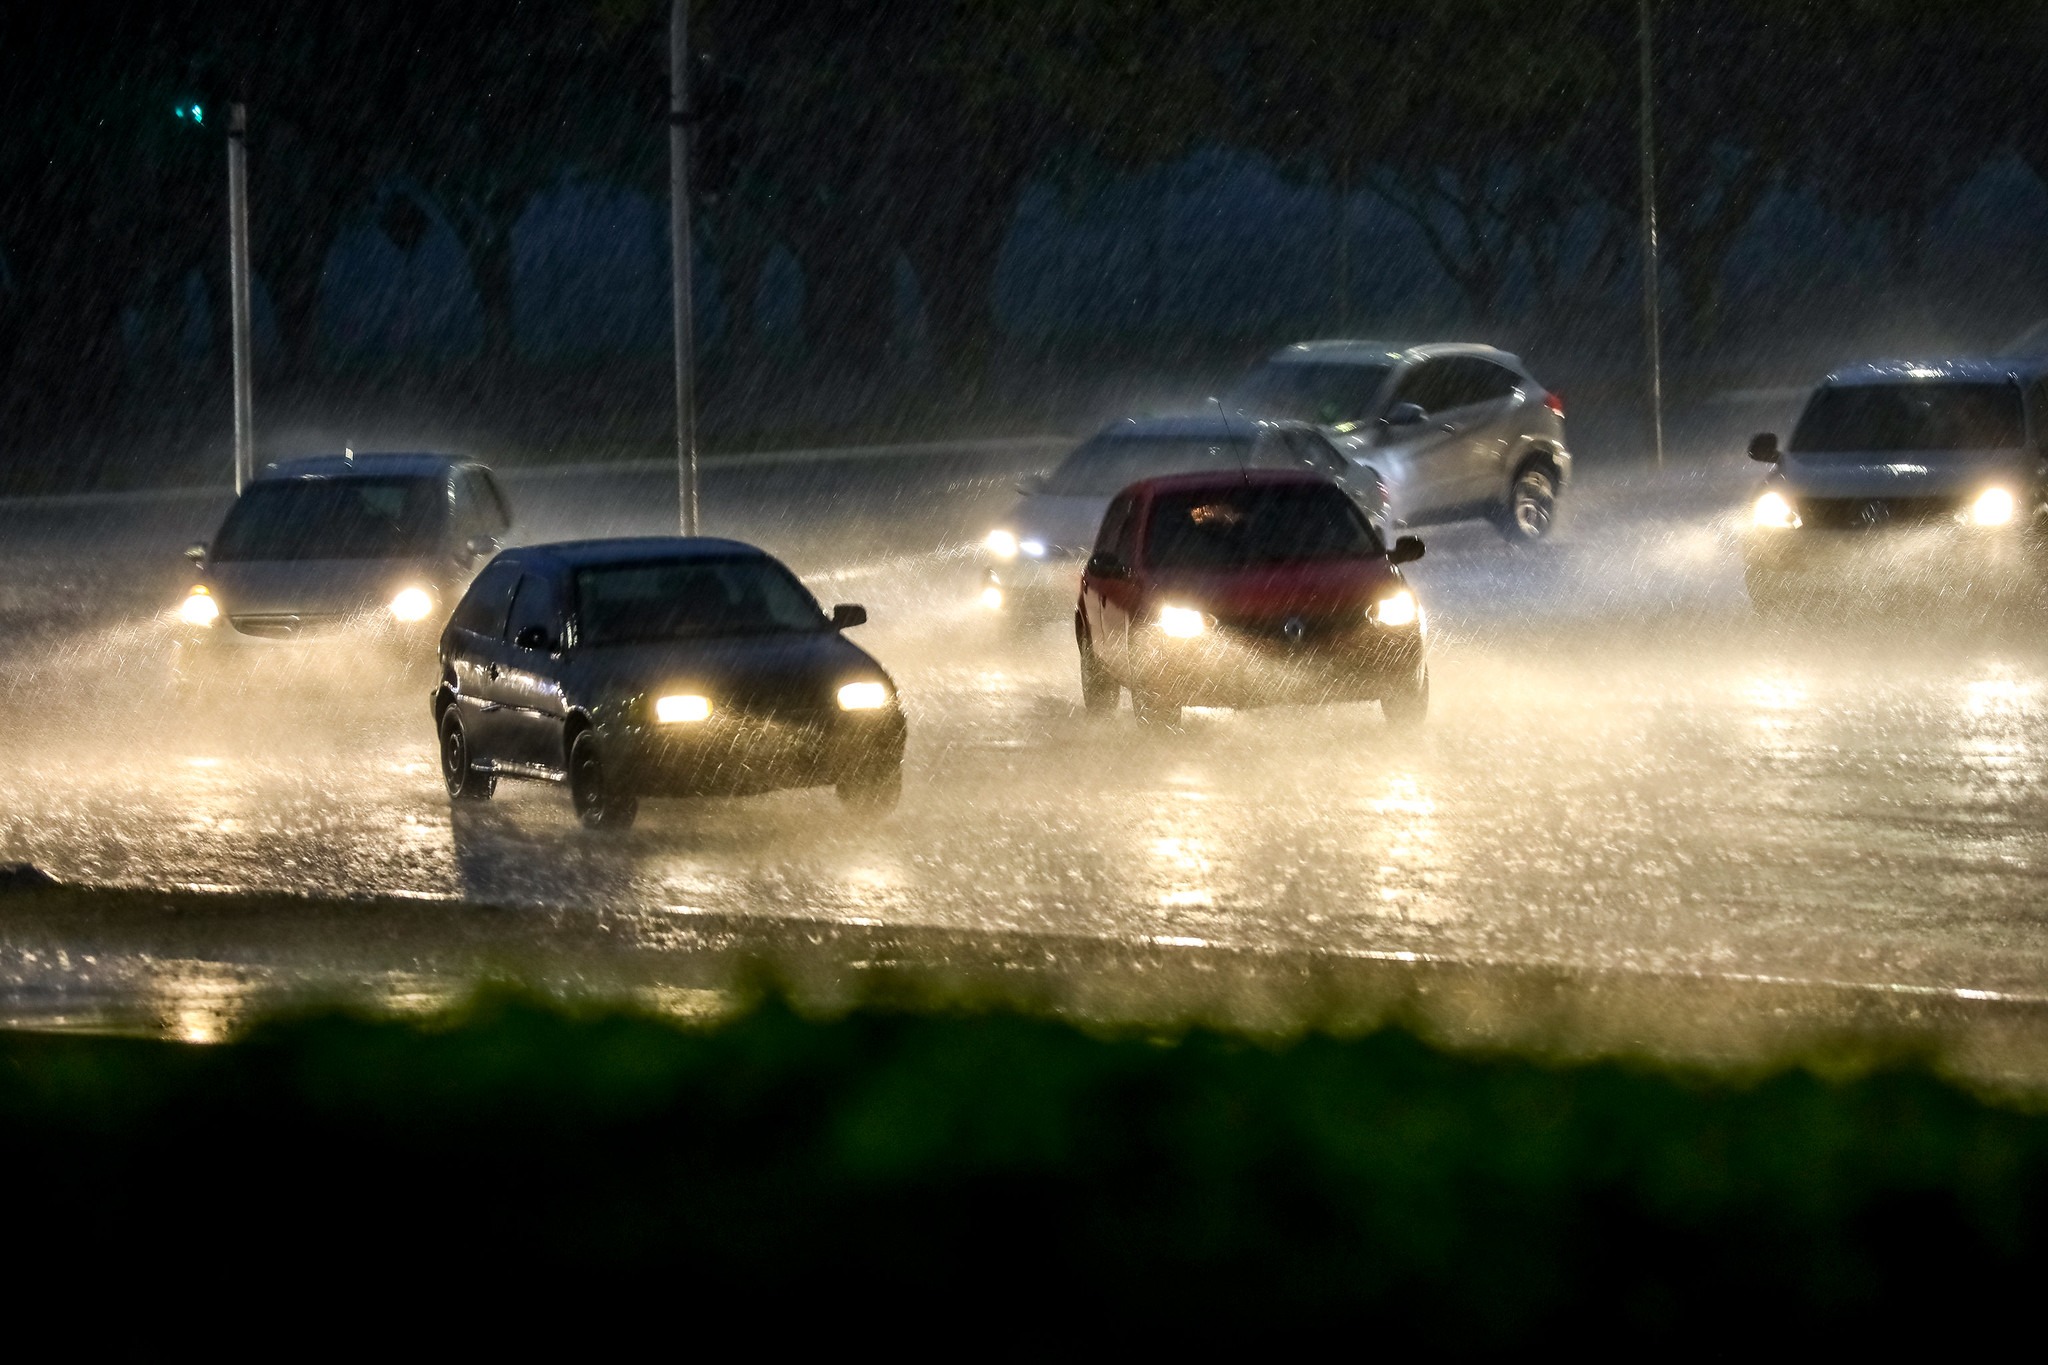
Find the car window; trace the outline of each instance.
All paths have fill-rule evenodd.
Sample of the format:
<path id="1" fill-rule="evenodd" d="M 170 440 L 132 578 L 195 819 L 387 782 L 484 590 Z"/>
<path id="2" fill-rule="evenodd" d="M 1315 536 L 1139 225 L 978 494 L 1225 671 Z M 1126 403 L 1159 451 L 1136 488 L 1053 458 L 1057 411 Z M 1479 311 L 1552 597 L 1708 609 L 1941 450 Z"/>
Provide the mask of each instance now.
<path id="1" fill-rule="evenodd" d="M 1230 393 L 1230 407 L 1268 418 L 1307 421 L 1331 426 L 1366 420 L 1391 367 L 1385 364 L 1361 364 L 1293 361 L 1265 364 Z"/>
<path id="2" fill-rule="evenodd" d="M 1383 550 L 1379 538 L 1351 501 L 1331 484 L 1304 483 L 1275 486 L 1171 492 L 1156 496 L 1149 517 L 1147 543 L 1149 564 L 1155 568 L 1226 569 L 1258 565 L 1377 556 Z"/>
<path id="3" fill-rule="evenodd" d="M 579 647 L 828 629 L 830 624 L 810 592 L 779 562 L 759 556 L 730 556 L 598 565 L 578 569 L 574 580 L 579 621 Z"/>
<path id="4" fill-rule="evenodd" d="M 503 638 L 516 641 L 520 634 L 529 628 L 540 627 L 552 641 L 561 638 L 560 615 L 553 586 L 544 576 L 528 573 L 521 580 L 512 601 Z"/>
<path id="5" fill-rule="evenodd" d="M 513 591 L 520 579 L 520 569 L 516 563 L 497 562 L 490 565 L 475 580 L 456 608 L 450 623 L 456 628 L 495 639 L 502 636 Z"/>
<path id="6" fill-rule="evenodd" d="M 1115 552 L 1117 546 L 1132 512 L 1134 501 L 1129 495 L 1122 495 L 1113 500 L 1106 511 L 1098 532 L 1094 548 L 1095 552 Z"/>
<path id="7" fill-rule="evenodd" d="M 1491 402 L 1509 397 L 1522 385 L 1521 377 L 1514 372 L 1493 362 L 1475 357 L 1460 359 L 1460 366 L 1465 371 L 1465 402 Z"/>
<path id="8" fill-rule="evenodd" d="M 1109 496 L 1140 480 L 1174 474 L 1239 467 L 1250 452 L 1251 438 L 1249 430 L 1240 436 L 1210 437 L 1100 435 L 1074 450 L 1049 477 L 1042 491 L 1055 496 Z"/>
<path id="9" fill-rule="evenodd" d="M 1417 365 L 1404 374 L 1393 401 L 1413 403 L 1427 413 L 1442 411 L 1453 405 L 1453 375 L 1447 363 L 1440 360 L 1428 360 Z"/>
<path id="10" fill-rule="evenodd" d="M 1794 430 L 1790 444 L 1794 451 L 1827 452 L 1921 451 L 2017 448 L 2025 443 L 2020 389 L 2009 382 L 1912 382 L 1825 386 L 1815 392 Z"/>
<path id="11" fill-rule="evenodd" d="M 447 523 L 447 500 L 443 480 L 429 477 L 349 477 L 264 480 L 249 486 L 229 511 L 209 555 L 215 562 L 255 561 L 351 560 L 406 557 L 433 552 Z"/>
<path id="12" fill-rule="evenodd" d="M 1136 563 L 1137 557 L 1138 532 L 1141 524 L 1138 500 L 1134 498 L 1126 504 L 1126 512 L 1119 525 L 1111 545 L 1112 551 L 1122 563 L 1128 566 Z"/>

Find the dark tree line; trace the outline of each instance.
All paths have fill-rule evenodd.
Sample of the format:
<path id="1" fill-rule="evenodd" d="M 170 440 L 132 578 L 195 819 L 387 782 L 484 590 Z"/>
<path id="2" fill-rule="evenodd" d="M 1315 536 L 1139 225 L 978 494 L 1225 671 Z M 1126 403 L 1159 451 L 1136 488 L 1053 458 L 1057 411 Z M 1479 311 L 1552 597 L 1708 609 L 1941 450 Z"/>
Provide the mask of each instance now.
<path id="1" fill-rule="evenodd" d="M 1301 180 L 1375 193 L 1408 217 L 1481 320 L 1496 313 L 1514 282 L 1553 312 L 1629 286 L 1636 215 L 1636 6 L 1632 1 L 1362 0 L 699 0 L 694 21 L 699 221 L 735 300 L 746 300 L 775 243 L 802 262 L 814 364 L 849 374 L 877 362 L 892 314 L 891 263 L 907 257 L 923 289 L 935 353 L 961 379 L 976 374 L 996 340 L 990 283 L 1021 189 L 1036 176 L 1072 186 L 1215 144 L 1262 152 Z M 223 298 L 220 122 L 231 99 L 251 104 L 254 256 L 274 298 L 287 374 L 317 372 L 316 306 L 323 263 L 342 224 L 398 181 L 441 205 L 468 252 L 485 320 L 485 362 L 504 362 L 512 346 L 510 228 L 533 194 L 568 167 L 660 194 L 665 184 L 666 5 L 659 0 L 347 0 L 276 4 L 78 1 L 0 9 L 0 57 L 7 121 L 0 147 L 0 355 L 9 421 L 67 421 L 105 405 L 123 383 L 118 320 L 125 307 L 174 290 L 197 268 Z M 1712 340 L 1726 253 L 1771 191 L 1791 187 L 1882 231 L 1893 284 L 1912 278 L 1933 212 L 1991 157 L 2014 152 L 2048 180 L 2048 13 L 2020 0 L 1934 6 L 1897 0 L 1664 0 L 1656 7 L 1660 205 L 1681 348 Z M 745 356 L 756 334 L 743 306 L 734 315 L 731 352 Z M 398 241 L 417 229 L 394 199 L 384 227 Z M 170 112 L 187 100 L 208 112 L 200 130 Z"/>

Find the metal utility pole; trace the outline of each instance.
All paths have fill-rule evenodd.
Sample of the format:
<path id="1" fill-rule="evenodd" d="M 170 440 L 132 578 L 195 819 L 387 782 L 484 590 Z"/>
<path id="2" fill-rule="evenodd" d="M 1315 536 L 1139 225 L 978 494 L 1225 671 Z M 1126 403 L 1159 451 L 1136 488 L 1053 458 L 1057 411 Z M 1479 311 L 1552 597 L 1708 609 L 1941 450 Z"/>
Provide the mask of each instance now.
<path id="1" fill-rule="evenodd" d="M 671 231 L 676 401 L 676 431 L 680 524 L 684 536 L 699 533 L 699 484 L 694 387 L 694 346 L 689 168 L 687 0 L 672 0 L 670 43 L 671 95 L 669 115 L 671 195 Z"/>
<path id="2" fill-rule="evenodd" d="M 1655 147 L 1653 123 L 1654 96 L 1651 0 L 1638 0 L 1639 16 L 1640 136 L 1640 173 L 1642 202 L 1643 312 L 1655 462 L 1660 469 L 1664 461 L 1661 360 L 1660 293 L 1660 261 L 1657 229 Z"/>
<path id="3" fill-rule="evenodd" d="M 253 477 L 255 469 L 254 447 L 251 338 L 251 297 L 246 150 L 246 107 L 238 103 L 231 105 L 228 132 L 230 268 L 234 429 L 234 481 L 237 494 Z"/>

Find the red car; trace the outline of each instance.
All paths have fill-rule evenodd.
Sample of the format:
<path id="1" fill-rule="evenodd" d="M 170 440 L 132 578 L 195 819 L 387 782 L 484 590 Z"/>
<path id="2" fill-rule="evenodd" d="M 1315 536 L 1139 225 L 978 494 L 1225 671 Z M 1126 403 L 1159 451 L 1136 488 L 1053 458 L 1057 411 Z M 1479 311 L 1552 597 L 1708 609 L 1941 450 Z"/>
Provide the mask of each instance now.
<path id="1" fill-rule="evenodd" d="M 1378 699 L 1390 724 L 1411 726 L 1423 720 L 1429 703 L 1424 614 L 1396 566 L 1421 558 L 1424 545 L 1414 537 L 1400 537 L 1390 550 L 1343 490 L 1313 471 L 1252 471 L 1163 477 L 1130 485 L 1110 501 L 1084 572 L 1075 623 L 1086 709 L 1097 714 L 1115 709 L 1121 689 L 1129 689 L 1140 721 L 1173 724 L 1184 706 L 1229 706 Z"/>

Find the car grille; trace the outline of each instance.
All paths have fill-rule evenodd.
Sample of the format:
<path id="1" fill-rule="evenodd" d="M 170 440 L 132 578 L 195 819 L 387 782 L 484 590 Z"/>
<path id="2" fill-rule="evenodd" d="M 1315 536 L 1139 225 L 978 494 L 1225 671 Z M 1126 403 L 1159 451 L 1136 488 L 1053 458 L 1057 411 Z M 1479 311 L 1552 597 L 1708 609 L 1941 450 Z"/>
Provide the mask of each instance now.
<path id="1" fill-rule="evenodd" d="M 241 634 L 268 639 L 293 639 L 314 637 L 331 633 L 340 627 L 347 618 L 339 614 L 252 614 L 230 616 L 231 625 Z"/>
<path id="2" fill-rule="evenodd" d="M 1810 527 L 1844 530 L 1881 529 L 1888 526 L 1913 525 L 1952 519 L 1963 505 L 1953 497 L 1895 497 L 1850 499 L 1800 498 L 1797 508 L 1801 522 Z"/>
<path id="3" fill-rule="evenodd" d="M 1298 613 L 1286 616 L 1239 619 L 1219 618 L 1219 628 L 1238 636 L 1272 646 L 1298 648 L 1337 643 L 1358 635 L 1366 620 L 1362 608 L 1344 612 Z"/>

